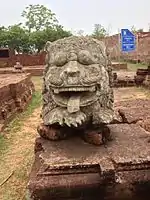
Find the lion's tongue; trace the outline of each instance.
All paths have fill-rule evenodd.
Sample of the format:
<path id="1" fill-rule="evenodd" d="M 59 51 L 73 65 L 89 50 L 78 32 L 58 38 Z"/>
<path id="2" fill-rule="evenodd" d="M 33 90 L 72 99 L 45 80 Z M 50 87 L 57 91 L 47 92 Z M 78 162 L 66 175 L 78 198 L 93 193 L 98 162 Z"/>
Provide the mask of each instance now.
<path id="1" fill-rule="evenodd" d="M 73 113 L 79 111 L 80 109 L 80 95 L 78 94 L 74 94 L 76 95 L 73 95 L 69 98 L 67 106 L 67 109 L 69 113 Z"/>

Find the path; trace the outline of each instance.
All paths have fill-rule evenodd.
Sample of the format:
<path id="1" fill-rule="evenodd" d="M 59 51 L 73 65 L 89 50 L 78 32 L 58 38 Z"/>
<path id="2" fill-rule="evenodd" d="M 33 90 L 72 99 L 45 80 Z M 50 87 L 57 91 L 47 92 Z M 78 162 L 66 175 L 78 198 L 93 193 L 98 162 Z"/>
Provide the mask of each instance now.
<path id="1" fill-rule="evenodd" d="M 22 126 L 20 131 L 15 132 L 11 132 L 8 136 L 7 134 L 7 140 L 9 144 L 9 146 L 8 150 L 1 155 L 0 160 L 0 185 L 13 171 L 14 173 L 10 178 L 4 185 L 0 187 L 0 199 L 3 200 L 22 200 L 25 194 L 25 190 L 28 180 L 29 173 L 34 159 L 34 143 L 35 141 L 37 124 L 40 122 L 40 114 L 41 108 L 37 108 L 32 114 L 31 116 L 24 121 L 23 126 Z"/>

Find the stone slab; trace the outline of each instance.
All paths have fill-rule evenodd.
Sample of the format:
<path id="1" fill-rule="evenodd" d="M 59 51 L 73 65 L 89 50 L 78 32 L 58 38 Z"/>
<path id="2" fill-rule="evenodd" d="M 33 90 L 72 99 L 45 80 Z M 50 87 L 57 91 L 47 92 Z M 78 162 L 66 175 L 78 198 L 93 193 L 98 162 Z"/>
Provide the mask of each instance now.
<path id="1" fill-rule="evenodd" d="M 120 111 L 118 111 L 122 118 L 124 123 L 137 123 L 138 121 L 142 121 L 148 118 L 150 118 L 150 106 L 149 108 L 147 107 L 138 107 L 136 108 L 122 108 L 118 110 Z"/>
<path id="2" fill-rule="evenodd" d="M 117 108 L 121 107 L 120 108 L 122 107 L 129 108 L 138 108 L 136 107 L 144 108 L 142 107 L 147 108 L 149 108 L 150 106 L 150 99 L 134 99 L 132 100 L 127 100 L 115 102 L 115 107 Z"/>
<path id="3" fill-rule="evenodd" d="M 149 195 L 150 183 L 150 151 L 147 132 L 136 124 L 114 124 L 109 126 L 110 130 L 113 136 L 113 140 L 104 146 L 94 146 L 86 143 L 80 138 L 76 137 L 66 140 L 57 142 L 53 142 L 40 138 L 36 138 L 35 153 L 35 160 L 30 177 L 30 180 L 28 186 L 28 198 L 33 200 L 70 199 L 84 199 L 88 200 L 109 199 L 122 199 L 128 196 L 128 199 L 131 199 L 137 195 L 143 199 L 144 195 Z M 142 181 L 144 187 L 140 185 Z M 124 196 L 121 192 L 124 191 Z"/>

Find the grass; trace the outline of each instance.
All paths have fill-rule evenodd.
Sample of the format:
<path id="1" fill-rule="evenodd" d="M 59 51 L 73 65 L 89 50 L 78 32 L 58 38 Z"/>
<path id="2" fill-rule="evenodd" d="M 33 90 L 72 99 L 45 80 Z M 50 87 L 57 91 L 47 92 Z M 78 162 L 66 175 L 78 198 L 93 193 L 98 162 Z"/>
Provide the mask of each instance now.
<path id="1" fill-rule="evenodd" d="M 4 151 L 8 148 L 8 145 L 7 140 L 4 136 L 0 135 L 0 155 L 2 155 Z"/>
<path id="2" fill-rule="evenodd" d="M 147 65 L 139 63 L 135 64 L 129 63 L 127 63 L 128 69 L 130 71 L 135 71 L 139 68 L 146 69 L 147 67 Z"/>
<path id="3" fill-rule="evenodd" d="M 141 86 L 140 87 L 136 87 L 136 90 L 142 92 L 144 95 L 145 93 L 146 98 L 148 98 L 149 100 L 150 96 L 150 90 Z"/>
<path id="4" fill-rule="evenodd" d="M 43 81 L 42 77 L 37 76 L 33 76 L 31 79 L 34 84 L 35 88 L 36 91 L 40 91 L 41 93 L 42 85 L 42 81 Z"/>
<path id="5" fill-rule="evenodd" d="M 31 103 L 29 105 L 26 110 L 27 111 L 23 111 L 25 112 L 19 114 L 11 121 L 7 127 L 6 126 L 5 132 L 8 132 L 6 133 L 13 131 L 19 131 L 22 125 L 24 120 L 33 113 L 34 110 L 40 106 L 42 101 L 42 97 L 41 92 L 37 91 L 36 90 L 33 94 Z"/>
<path id="6" fill-rule="evenodd" d="M 15 118 L 11 121 L 5 129 L 0 137 L 0 185 L 13 171 L 13 175 L 9 179 L 4 185 L 0 187 L 0 200 L 21 200 L 25 199 L 25 193 L 29 175 L 30 170 L 31 172 L 31 167 L 34 160 L 34 144 L 37 133 L 36 130 L 37 124 L 39 123 L 41 104 L 42 100 L 41 91 L 41 87 L 42 79 L 39 77 L 32 77 L 32 80 L 35 86 L 35 90 L 36 90 L 33 94 L 32 99 L 28 107 L 23 113 L 17 114 Z"/>
<path id="7" fill-rule="evenodd" d="M 139 68 L 146 69 L 147 67 L 147 65 L 142 63 L 138 63 L 134 64 L 129 62 L 123 61 L 121 59 L 120 63 L 122 63 L 126 64 L 127 62 L 127 67 L 129 71 L 133 71 L 134 72 Z M 113 61 L 116 62 L 118 61 Z"/>

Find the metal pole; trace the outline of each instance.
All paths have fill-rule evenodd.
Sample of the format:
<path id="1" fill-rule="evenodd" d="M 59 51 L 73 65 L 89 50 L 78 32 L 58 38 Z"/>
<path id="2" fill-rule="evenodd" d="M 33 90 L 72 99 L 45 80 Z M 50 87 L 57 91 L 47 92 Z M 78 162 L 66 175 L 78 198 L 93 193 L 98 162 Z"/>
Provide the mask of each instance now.
<path id="1" fill-rule="evenodd" d="M 139 54 L 139 47 L 138 49 L 139 45 L 139 36 L 137 32 L 136 35 L 136 46 L 137 58 L 137 62 L 138 64 L 139 57 L 138 52 Z"/>
<path id="2" fill-rule="evenodd" d="M 118 59 L 119 65 L 120 67 L 120 54 L 121 48 L 120 47 L 121 43 L 120 45 L 121 42 L 120 31 L 118 28 L 118 52 L 119 50 L 118 55 Z"/>

